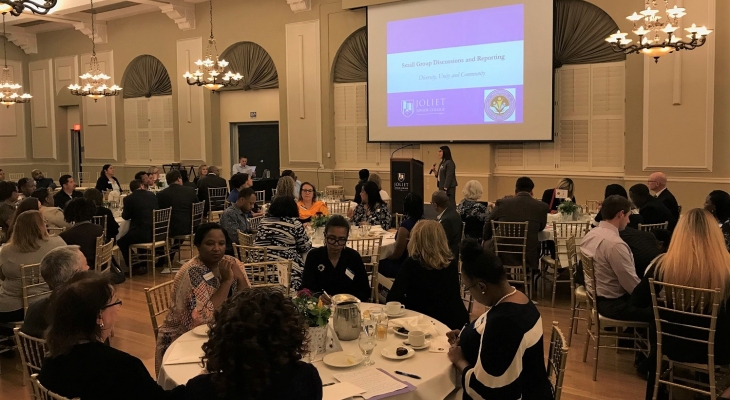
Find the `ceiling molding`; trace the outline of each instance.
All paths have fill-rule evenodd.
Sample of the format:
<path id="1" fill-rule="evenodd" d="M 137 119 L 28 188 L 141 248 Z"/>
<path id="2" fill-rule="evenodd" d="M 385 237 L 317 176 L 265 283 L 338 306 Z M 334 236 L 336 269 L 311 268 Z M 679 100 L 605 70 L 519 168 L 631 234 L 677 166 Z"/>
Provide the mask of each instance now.
<path id="1" fill-rule="evenodd" d="M 107 32 L 107 27 L 106 22 L 100 21 L 95 22 L 96 35 L 92 35 L 91 23 L 81 22 L 74 22 L 73 25 L 76 30 L 81 31 L 85 35 L 94 40 L 96 44 L 107 43 L 108 39 Z"/>
<path id="2" fill-rule="evenodd" d="M 310 11 L 311 9 L 311 0 L 287 0 L 287 2 L 293 12 L 297 13 L 298 12 Z"/>
<path id="3" fill-rule="evenodd" d="M 160 10 L 176 23 L 181 30 L 191 30 L 196 28 L 195 11 L 195 5 L 171 4 L 164 4 L 159 6 Z"/>
<path id="4" fill-rule="evenodd" d="M 7 40 L 11 41 L 17 46 L 21 48 L 26 54 L 38 54 L 37 38 L 36 34 L 24 32 L 14 29 L 12 29 L 7 32 Z"/>

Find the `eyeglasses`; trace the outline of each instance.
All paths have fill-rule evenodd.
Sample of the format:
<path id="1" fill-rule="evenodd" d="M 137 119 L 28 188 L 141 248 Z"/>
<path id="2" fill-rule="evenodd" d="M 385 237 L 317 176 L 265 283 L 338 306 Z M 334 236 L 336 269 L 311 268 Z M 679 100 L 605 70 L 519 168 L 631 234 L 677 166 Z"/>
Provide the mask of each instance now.
<path id="1" fill-rule="evenodd" d="M 347 242 L 348 238 L 346 237 L 340 237 L 340 238 L 332 236 L 327 236 L 326 239 L 328 244 L 333 245 L 345 245 Z"/>
<path id="2" fill-rule="evenodd" d="M 108 304 L 102 308 L 102 310 L 118 305 L 122 306 L 122 301 L 123 300 L 119 299 L 118 300 L 110 304 Z"/>
<path id="3" fill-rule="evenodd" d="M 311 189 L 301 189 L 301 192 L 306 193 L 312 193 L 315 191 Z"/>
<path id="4" fill-rule="evenodd" d="M 478 285 L 479 282 L 476 282 L 471 285 L 468 286 L 462 285 L 463 289 L 465 292 Z"/>

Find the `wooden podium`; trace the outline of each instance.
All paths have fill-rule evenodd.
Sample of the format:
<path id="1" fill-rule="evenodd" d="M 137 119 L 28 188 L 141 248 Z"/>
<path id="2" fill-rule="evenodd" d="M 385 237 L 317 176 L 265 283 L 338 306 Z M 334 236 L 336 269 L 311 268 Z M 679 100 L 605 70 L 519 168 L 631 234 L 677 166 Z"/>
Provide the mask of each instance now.
<path id="1" fill-rule="evenodd" d="M 405 159 L 393 158 L 391 161 L 391 213 L 403 213 L 403 203 L 405 198 L 411 191 L 423 196 L 424 187 L 423 162 L 412 158 Z"/>

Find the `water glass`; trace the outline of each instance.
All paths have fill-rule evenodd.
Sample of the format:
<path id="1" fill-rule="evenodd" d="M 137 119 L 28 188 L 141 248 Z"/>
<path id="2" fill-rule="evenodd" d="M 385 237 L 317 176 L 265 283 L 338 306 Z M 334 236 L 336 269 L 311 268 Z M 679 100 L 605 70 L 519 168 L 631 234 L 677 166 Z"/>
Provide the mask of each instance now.
<path id="1" fill-rule="evenodd" d="M 374 349 L 377 345 L 374 337 L 369 335 L 365 332 L 361 332 L 359 339 L 358 344 L 362 352 L 365 357 L 363 364 L 365 366 L 370 366 L 374 364 L 370 357 Z"/>
<path id="2" fill-rule="evenodd" d="M 388 317 L 386 313 L 381 311 L 382 312 L 376 313 L 374 316 L 371 312 L 371 316 L 376 320 L 376 340 L 383 341 L 387 339 L 387 334 L 389 321 Z"/>

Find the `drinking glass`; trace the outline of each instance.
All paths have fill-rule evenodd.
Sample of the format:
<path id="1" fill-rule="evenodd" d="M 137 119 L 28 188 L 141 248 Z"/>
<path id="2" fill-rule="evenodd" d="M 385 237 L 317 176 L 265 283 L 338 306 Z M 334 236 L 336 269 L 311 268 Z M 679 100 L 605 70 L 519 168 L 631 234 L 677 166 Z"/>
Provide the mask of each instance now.
<path id="1" fill-rule="evenodd" d="M 370 357 L 374 349 L 378 345 L 375 341 L 375 337 L 367 334 L 366 332 L 361 332 L 359 339 L 358 344 L 365 357 L 363 364 L 365 366 L 370 366 L 374 364 Z"/>

